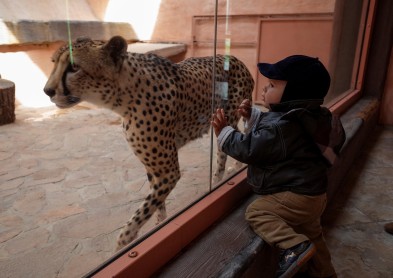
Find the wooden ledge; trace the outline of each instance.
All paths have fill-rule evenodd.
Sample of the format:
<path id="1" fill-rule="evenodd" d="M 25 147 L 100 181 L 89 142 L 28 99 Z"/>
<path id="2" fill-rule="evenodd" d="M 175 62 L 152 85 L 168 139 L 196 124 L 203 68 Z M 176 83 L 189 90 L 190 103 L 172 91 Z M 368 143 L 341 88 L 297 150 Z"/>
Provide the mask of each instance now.
<path id="1" fill-rule="evenodd" d="M 263 274 L 263 277 L 273 277 L 277 266 L 277 253 L 258 236 L 253 232 L 245 218 L 244 213 L 249 204 L 260 196 L 253 194 L 245 199 L 242 203 L 235 208 L 225 217 L 213 225 L 187 247 L 175 258 L 152 276 L 161 278 L 184 277 L 210 277 L 223 278 L 246 277 L 257 277 Z"/>
<path id="2" fill-rule="evenodd" d="M 149 277 L 158 271 L 163 267 L 172 259 L 177 256 L 193 241 L 220 219 L 234 209 L 243 201 L 245 197 L 251 195 L 251 188 L 246 182 L 246 169 L 245 169 L 181 214 L 136 246 L 128 250 L 114 261 L 105 263 L 106 267 L 100 267 L 89 274 L 88 277 L 139 277 L 137 278 Z M 214 244 L 209 246 L 210 249 Z"/>
<path id="3" fill-rule="evenodd" d="M 87 35 L 94 40 L 108 40 L 115 35 L 120 35 L 129 41 L 138 41 L 137 35 L 130 24 L 126 23 L 91 21 L 68 21 L 64 20 L 52 21 L 26 20 L 21 20 L 14 22 L 0 20 L 0 30 L 3 34 L 0 38 L 0 45 L 27 44 L 38 44 L 62 41 L 68 41 L 68 26 L 70 27 L 72 39 L 73 41 L 78 37 Z"/>
<path id="4" fill-rule="evenodd" d="M 160 56 L 165 57 L 170 57 L 185 53 L 186 51 L 186 45 L 184 44 L 170 43 L 153 43 L 137 42 L 135 43 L 129 44 L 127 49 L 129 52 L 140 53 L 153 53 Z"/>

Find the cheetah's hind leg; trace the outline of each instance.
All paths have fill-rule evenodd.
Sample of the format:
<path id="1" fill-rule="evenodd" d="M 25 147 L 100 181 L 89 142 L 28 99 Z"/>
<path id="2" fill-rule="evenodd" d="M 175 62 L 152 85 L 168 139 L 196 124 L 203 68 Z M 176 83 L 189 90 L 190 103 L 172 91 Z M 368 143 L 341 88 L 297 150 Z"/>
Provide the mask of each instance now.
<path id="1" fill-rule="evenodd" d="M 235 160 L 231 166 L 226 170 L 227 175 L 231 175 L 234 174 L 244 166 L 244 164 L 242 162 Z"/>
<path id="2" fill-rule="evenodd" d="M 224 175 L 225 171 L 225 167 L 227 159 L 227 155 L 223 152 L 221 151 L 217 151 L 217 165 L 213 178 L 213 184 L 216 184 L 221 181 Z"/>

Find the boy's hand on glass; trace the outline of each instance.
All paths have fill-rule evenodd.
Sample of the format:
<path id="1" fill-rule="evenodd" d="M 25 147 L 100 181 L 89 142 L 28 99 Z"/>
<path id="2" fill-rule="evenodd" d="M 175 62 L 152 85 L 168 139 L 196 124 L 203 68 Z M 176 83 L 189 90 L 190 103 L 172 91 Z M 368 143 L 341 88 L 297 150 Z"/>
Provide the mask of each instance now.
<path id="1" fill-rule="evenodd" d="M 213 115 L 211 123 L 212 125 L 216 136 L 218 136 L 224 127 L 228 126 L 227 120 L 225 116 L 224 110 L 222 108 L 218 108 L 220 109 L 217 109 L 215 114 L 213 114 Z"/>
<path id="2" fill-rule="evenodd" d="M 245 98 L 239 106 L 237 111 L 244 119 L 249 120 L 251 116 L 251 111 L 252 105 L 250 100 L 246 99 Z"/>

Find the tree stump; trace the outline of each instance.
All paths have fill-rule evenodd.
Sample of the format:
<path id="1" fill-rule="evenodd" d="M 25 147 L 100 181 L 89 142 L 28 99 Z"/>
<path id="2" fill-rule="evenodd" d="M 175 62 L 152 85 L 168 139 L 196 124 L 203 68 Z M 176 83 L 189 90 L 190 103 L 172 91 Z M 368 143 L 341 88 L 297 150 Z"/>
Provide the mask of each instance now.
<path id="1" fill-rule="evenodd" d="M 1 79 L 1 75 L 0 78 L 0 125 L 8 124 L 14 122 L 15 120 L 15 84 L 9 80 Z"/>

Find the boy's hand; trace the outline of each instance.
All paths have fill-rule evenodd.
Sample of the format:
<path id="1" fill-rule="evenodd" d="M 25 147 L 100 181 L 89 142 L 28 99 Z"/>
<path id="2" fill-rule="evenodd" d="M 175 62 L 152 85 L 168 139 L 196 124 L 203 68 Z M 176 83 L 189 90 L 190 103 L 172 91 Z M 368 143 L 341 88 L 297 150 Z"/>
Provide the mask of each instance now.
<path id="1" fill-rule="evenodd" d="M 250 100 L 246 99 L 245 98 L 239 106 L 238 110 L 238 112 L 244 119 L 249 120 L 251 116 L 251 111 L 252 105 Z"/>
<path id="2" fill-rule="evenodd" d="M 212 119 L 211 123 L 212 125 L 216 136 L 218 137 L 218 136 L 222 130 L 222 129 L 228 125 L 227 122 L 225 115 L 224 110 L 219 108 L 218 110 L 217 108 L 215 115 L 214 113 Z"/>

